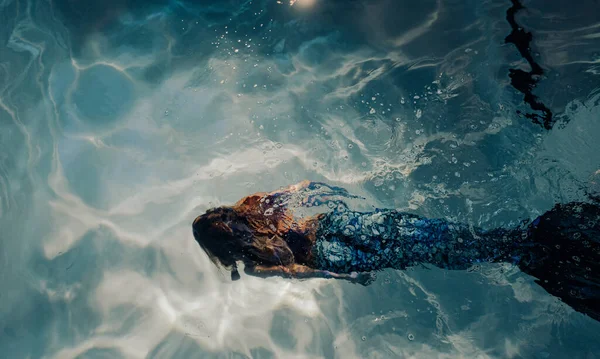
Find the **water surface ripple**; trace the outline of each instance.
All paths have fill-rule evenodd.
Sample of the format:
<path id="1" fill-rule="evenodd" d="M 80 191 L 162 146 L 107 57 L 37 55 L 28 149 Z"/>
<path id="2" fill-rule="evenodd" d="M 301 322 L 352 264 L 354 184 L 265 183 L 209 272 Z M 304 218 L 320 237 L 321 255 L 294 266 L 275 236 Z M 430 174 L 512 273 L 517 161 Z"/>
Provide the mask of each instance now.
<path id="1" fill-rule="evenodd" d="M 538 287 L 530 277 L 507 265 L 486 265 L 466 272 L 431 269 L 383 272 L 369 288 L 328 280 L 292 281 L 246 277 L 235 283 L 215 269 L 194 241 L 190 225 L 194 217 L 213 205 L 230 204 L 249 193 L 272 190 L 305 179 L 326 182 L 367 198 L 364 207 L 396 208 L 432 217 L 442 217 L 485 227 L 509 226 L 547 211 L 554 203 L 581 199 L 600 191 L 600 86 L 600 21 L 597 1 L 528 0 L 511 20 L 531 35 L 528 58 L 506 39 L 515 29 L 506 16 L 515 1 L 387 0 L 339 0 L 69 1 L 0 0 L 0 353 L 7 358 L 596 358 L 600 351 L 600 324 L 570 309 Z M 514 71 L 540 77 L 525 86 L 552 116 L 553 125 L 545 128 L 531 121 L 545 114 L 524 101 L 510 76 Z"/>

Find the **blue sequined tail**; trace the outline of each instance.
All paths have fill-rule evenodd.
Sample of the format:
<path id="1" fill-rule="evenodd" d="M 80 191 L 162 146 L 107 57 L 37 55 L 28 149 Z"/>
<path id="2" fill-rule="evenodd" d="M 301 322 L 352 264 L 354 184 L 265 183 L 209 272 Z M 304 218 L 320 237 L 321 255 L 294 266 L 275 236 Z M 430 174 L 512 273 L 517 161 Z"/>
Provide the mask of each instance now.
<path id="1" fill-rule="evenodd" d="M 600 205 L 596 203 L 570 203 L 558 205 L 533 221 L 527 229 L 526 239 L 522 241 L 521 248 L 522 257 L 518 264 L 522 271 L 536 278 L 536 282 L 551 294 L 558 297 L 574 309 L 600 321 Z"/>
<path id="2" fill-rule="evenodd" d="M 322 217 L 316 243 L 313 248 L 313 256 L 316 267 L 341 273 L 356 271 L 371 271 L 386 268 L 404 269 L 411 266 L 426 264 L 448 269 L 465 269 L 479 262 L 518 261 L 519 253 L 514 250 L 515 237 L 520 236 L 521 231 L 499 229 L 488 231 L 438 219 L 428 219 L 416 215 L 389 210 L 379 210 L 367 213 L 346 210 L 332 212 Z"/>
<path id="3" fill-rule="evenodd" d="M 340 273 L 371 271 L 387 268 L 404 269 L 408 267 L 428 264 L 447 269 L 466 269 L 478 262 L 511 262 L 519 266 L 522 271 L 536 278 L 536 282 L 551 294 L 556 296 L 576 310 L 600 321 L 600 205 L 593 203 L 571 203 L 557 206 L 531 222 L 527 228 L 485 230 L 438 219 L 429 219 L 410 214 L 393 211 L 378 211 L 367 213 L 347 211 L 334 211 L 324 216 L 321 220 L 316 242 L 312 250 L 314 267 Z"/>

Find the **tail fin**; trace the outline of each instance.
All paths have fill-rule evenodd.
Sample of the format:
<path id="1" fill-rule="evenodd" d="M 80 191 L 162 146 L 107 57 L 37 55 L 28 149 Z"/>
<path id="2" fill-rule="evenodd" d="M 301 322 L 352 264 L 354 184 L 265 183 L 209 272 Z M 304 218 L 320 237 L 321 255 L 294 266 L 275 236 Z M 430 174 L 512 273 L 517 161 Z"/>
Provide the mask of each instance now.
<path id="1" fill-rule="evenodd" d="M 527 228 L 527 235 L 525 241 L 521 244 L 522 254 L 519 266 L 522 271 L 537 278 L 536 282 L 551 294 L 559 298 L 575 310 L 600 321 L 600 206 L 596 204 L 584 203 L 570 203 L 563 205 L 558 205 L 535 220 Z"/>

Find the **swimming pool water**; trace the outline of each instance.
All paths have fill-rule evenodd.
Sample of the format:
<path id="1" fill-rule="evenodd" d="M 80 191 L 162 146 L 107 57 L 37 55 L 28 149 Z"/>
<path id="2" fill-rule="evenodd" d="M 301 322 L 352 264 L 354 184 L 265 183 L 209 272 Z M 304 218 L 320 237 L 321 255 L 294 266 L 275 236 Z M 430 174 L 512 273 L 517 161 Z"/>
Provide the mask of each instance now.
<path id="1" fill-rule="evenodd" d="M 306 179 L 326 182 L 367 198 L 359 206 L 400 209 L 431 217 L 441 217 L 489 228 L 514 225 L 561 203 L 600 193 L 600 20 L 597 0 L 569 1 L 336 0 L 72 1 L 0 0 L 0 352 L 4 358 L 598 358 L 600 351 L 600 323 L 570 309 L 535 284 L 532 278 L 508 265 L 486 265 L 462 272 L 420 267 L 409 271 L 384 271 L 369 288 L 329 280 L 296 281 L 247 277 L 233 283 L 215 268 L 192 238 L 191 221 L 209 207 L 232 203 L 252 192 L 269 191 Z M 532 34 L 531 46 L 521 46 L 528 31 Z"/>

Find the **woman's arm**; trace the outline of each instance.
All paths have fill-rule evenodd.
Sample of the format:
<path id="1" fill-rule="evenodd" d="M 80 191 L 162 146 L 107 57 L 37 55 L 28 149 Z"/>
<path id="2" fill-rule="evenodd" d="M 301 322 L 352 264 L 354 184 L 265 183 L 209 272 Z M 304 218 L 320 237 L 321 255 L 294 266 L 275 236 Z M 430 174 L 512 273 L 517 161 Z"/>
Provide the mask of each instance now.
<path id="1" fill-rule="evenodd" d="M 374 273 L 361 273 L 353 272 L 349 274 L 340 274 L 328 271 L 315 269 L 302 265 L 294 264 L 286 266 L 265 266 L 261 265 L 253 266 L 245 266 L 245 274 L 264 278 L 272 276 L 279 276 L 287 278 L 325 278 L 344 279 L 356 283 L 367 285 L 371 283 L 375 278 Z"/>

